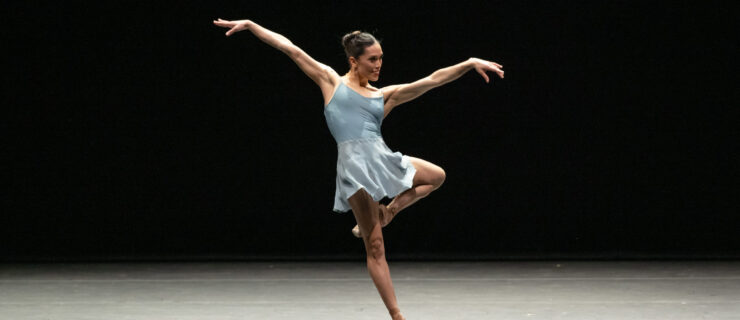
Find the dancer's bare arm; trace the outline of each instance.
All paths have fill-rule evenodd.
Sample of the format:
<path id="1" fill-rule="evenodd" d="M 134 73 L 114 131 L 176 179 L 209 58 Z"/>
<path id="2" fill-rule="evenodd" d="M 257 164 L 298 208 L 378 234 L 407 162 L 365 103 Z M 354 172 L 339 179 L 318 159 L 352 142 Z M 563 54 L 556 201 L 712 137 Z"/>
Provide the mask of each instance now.
<path id="1" fill-rule="evenodd" d="M 489 78 L 485 71 L 494 71 L 500 78 L 504 78 L 503 66 L 497 63 L 476 58 L 470 58 L 465 61 L 452 66 L 440 69 L 428 76 L 411 83 L 397 85 L 393 85 L 382 88 L 383 94 L 386 98 L 385 105 L 385 113 L 387 114 L 394 107 L 406 102 L 413 100 L 431 89 L 455 80 L 471 69 L 475 69 L 485 80 L 488 84 Z"/>
<path id="2" fill-rule="evenodd" d="M 299 67 L 299 68 L 319 86 L 326 95 L 327 90 L 331 94 L 335 85 L 340 76 L 331 68 L 315 60 L 284 36 L 267 29 L 250 20 L 240 20 L 232 21 L 219 19 L 212 22 L 219 27 L 231 28 L 226 32 L 226 36 L 230 36 L 238 31 L 248 30 L 264 42 L 288 55 Z"/>

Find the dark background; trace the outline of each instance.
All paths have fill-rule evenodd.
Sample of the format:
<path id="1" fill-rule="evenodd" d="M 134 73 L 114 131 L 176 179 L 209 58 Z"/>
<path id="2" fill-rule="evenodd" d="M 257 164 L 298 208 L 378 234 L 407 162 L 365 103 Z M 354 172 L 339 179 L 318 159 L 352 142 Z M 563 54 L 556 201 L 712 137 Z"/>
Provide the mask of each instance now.
<path id="1" fill-rule="evenodd" d="M 253 1 L 200 3 L 143 1 L 40 5 L 17 1 L 4 4 L 2 99 L 2 192 L 0 254 L 2 260 L 232 259 L 364 259 L 364 244 L 349 233 L 355 222 L 352 213 L 332 213 L 337 149 L 324 121 L 321 91 L 288 57 L 247 32 L 225 37 L 226 30 L 212 25 L 212 19 L 249 19 L 287 37 L 317 60 L 344 74 L 348 69 L 340 41 L 344 34 L 360 28 L 382 40 L 385 59 L 378 87 L 412 81 L 473 56 L 503 64 L 507 78 L 487 84 L 473 71 L 396 109 L 383 121 L 383 136 L 391 149 L 438 164 L 448 173 L 444 186 L 402 212 L 384 231 L 387 259 L 740 258 L 738 99 L 738 35 L 730 2 L 570 1 L 281 2 Z"/>

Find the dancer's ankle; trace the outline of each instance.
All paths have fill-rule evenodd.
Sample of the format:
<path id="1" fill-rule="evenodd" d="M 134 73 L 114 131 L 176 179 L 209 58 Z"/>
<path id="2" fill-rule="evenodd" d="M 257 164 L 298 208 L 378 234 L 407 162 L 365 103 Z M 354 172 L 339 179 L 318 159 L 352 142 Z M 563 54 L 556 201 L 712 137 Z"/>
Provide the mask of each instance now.
<path id="1" fill-rule="evenodd" d="M 381 226 L 384 227 L 393 219 L 395 215 L 393 214 L 392 210 L 385 205 L 381 204 L 379 206 L 380 214 Z"/>
<path id="2" fill-rule="evenodd" d="M 392 216 L 395 216 L 397 213 L 397 208 L 394 206 L 386 206 L 386 207 Z"/>
<path id="3" fill-rule="evenodd" d="M 400 309 L 397 309 L 393 311 L 389 311 L 390 314 L 392 318 L 392 320 L 403 320 L 405 319 L 401 313 Z"/>

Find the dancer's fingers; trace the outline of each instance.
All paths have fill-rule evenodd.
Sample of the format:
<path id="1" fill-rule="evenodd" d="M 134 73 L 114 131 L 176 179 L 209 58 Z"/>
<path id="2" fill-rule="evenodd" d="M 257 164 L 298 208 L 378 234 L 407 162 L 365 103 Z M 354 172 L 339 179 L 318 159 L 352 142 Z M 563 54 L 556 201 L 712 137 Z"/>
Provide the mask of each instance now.
<path id="1" fill-rule="evenodd" d="M 495 66 L 491 67 L 490 66 L 490 70 L 497 74 L 500 78 L 503 78 L 504 71 Z"/>
<path id="2" fill-rule="evenodd" d="M 228 26 L 230 27 L 235 25 L 237 23 L 231 22 L 233 21 L 224 20 L 219 18 L 218 20 L 213 20 L 214 24 L 221 26 Z"/>
<path id="3" fill-rule="evenodd" d="M 478 69 L 478 73 L 482 75 L 481 76 L 485 79 L 486 83 L 489 83 L 489 79 L 484 70 L 482 70 Z"/>
<path id="4" fill-rule="evenodd" d="M 495 73 L 501 78 L 503 78 L 504 72 L 504 71 L 497 68 L 497 69 L 494 70 Z"/>
<path id="5" fill-rule="evenodd" d="M 229 36 L 234 33 L 240 30 L 236 30 L 238 29 L 238 26 L 234 26 L 234 27 L 230 29 L 230 30 L 226 32 L 226 36 Z"/>

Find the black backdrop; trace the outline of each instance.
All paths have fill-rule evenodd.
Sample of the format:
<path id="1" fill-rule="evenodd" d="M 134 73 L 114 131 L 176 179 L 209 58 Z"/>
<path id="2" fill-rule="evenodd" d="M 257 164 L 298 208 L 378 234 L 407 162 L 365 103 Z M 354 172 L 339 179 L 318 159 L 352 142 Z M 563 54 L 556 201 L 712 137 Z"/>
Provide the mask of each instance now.
<path id="1" fill-rule="evenodd" d="M 738 118 L 732 111 L 738 106 L 738 37 L 728 3 L 621 1 L 544 1 L 306 2 L 252 1 L 203 3 L 131 1 L 35 6 L 20 1 L 2 4 L 8 16 L 2 34 L 6 56 L 3 73 L 2 229 L 0 251 L 3 260 L 235 258 L 250 259 L 362 259 L 363 242 L 352 237 L 353 214 L 332 212 L 337 147 L 325 124 L 320 90 L 289 58 L 245 31 L 225 38 L 226 29 L 213 26 L 213 19 L 250 19 L 287 37 L 315 58 L 343 74 L 348 70 L 339 39 L 356 28 L 374 33 L 382 42 L 385 58 L 378 86 L 409 82 L 473 56 L 502 63 L 507 77 L 487 85 L 474 71 L 393 110 L 383 122 L 383 136 L 391 149 L 436 163 L 448 173 L 444 186 L 402 212 L 384 231 L 388 259 L 740 257 Z"/>

